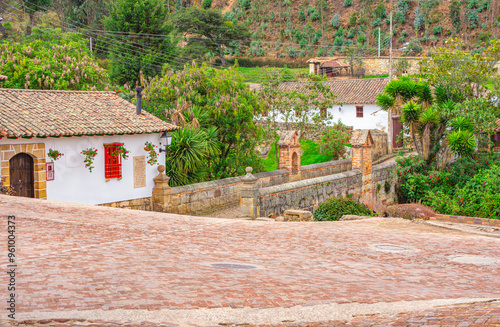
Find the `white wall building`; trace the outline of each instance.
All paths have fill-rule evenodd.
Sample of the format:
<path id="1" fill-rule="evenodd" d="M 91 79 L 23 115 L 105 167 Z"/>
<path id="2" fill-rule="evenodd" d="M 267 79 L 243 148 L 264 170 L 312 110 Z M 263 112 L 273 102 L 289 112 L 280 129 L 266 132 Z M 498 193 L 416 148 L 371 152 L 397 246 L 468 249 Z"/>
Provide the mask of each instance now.
<path id="1" fill-rule="evenodd" d="M 388 112 L 381 109 L 376 103 L 376 98 L 378 94 L 383 92 L 383 88 L 387 85 L 388 79 L 350 79 L 344 80 L 327 81 L 323 83 L 331 88 L 333 94 L 337 95 L 335 102 L 339 104 L 327 109 L 330 124 L 340 122 L 345 125 L 354 127 L 352 129 L 378 129 L 389 134 L 388 131 Z M 286 91 L 295 91 L 303 93 L 310 92 L 305 86 L 308 83 L 294 82 L 287 82 L 279 85 L 279 88 Z M 287 118 L 282 114 L 276 114 L 276 121 L 281 122 L 297 122 L 300 118 L 294 116 L 293 110 L 291 110 Z M 317 108 L 311 108 L 307 115 L 312 123 L 310 118 L 322 112 Z M 268 113 L 270 116 L 276 113 Z M 324 110 L 322 114 L 327 114 Z"/>
<path id="2" fill-rule="evenodd" d="M 111 92 L 54 91 L 0 89 L 0 146 L 1 182 L 15 190 L 18 195 L 52 200 L 88 204 L 102 204 L 151 197 L 154 184 L 153 178 L 158 175 L 157 166 L 165 162 L 164 152 L 159 154 L 159 147 L 165 147 L 165 142 L 160 137 L 161 133 L 178 128 L 146 112 L 136 113 L 136 107 Z M 97 155 L 94 159 L 92 173 L 85 166 L 82 150 L 90 148 L 97 149 Z M 144 149 L 146 141 L 155 145 L 158 156 L 157 163 L 149 164 L 150 153 Z M 129 151 L 127 159 L 119 158 L 113 152 L 119 144 Z M 50 149 L 59 151 L 63 156 L 52 162 L 48 155 Z"/>

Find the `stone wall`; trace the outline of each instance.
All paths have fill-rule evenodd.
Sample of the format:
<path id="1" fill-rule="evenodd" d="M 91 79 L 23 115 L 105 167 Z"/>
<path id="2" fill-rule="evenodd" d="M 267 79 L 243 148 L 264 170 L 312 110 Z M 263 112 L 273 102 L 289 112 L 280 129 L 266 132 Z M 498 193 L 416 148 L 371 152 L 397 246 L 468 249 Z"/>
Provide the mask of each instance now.
<path id="1" fill-rule="evenodd" d="M 388 163 L 372 166 L 372 152 L 374 145 L 373 139 L 369 130 L 355 130 L 351 139 L 352 149 L 352 160 L 337 161 L 337 169 L 353 169 L 348 171 L 338 172 L 331 172 L 325 176 L 309 178 L 264 188 L 260 187 L 255 176 L 251 174 L 251 167 L 247 171 L 247 175 L 242 179 L 243 183 L 240 202 L 241 212 L 243 217 L 276 216 L 283 214 L 288 209 L 314 210 L 321 203 L 331 197 L 345 196 L 347 194 L 352 194 L 371 208 L 378 212 L 382 211 L 385 207 L 394 203 L 395 196 L 394 177 L 395 162 Z M 311 177 L 314 173 L 314 169 L 309 169 Z M 321 168 L 321 164 L 312 165 Z M 333 169 L 330 165 L 329 169 Z"/>
<path id="2" fill-rule="evenodd" d="M 350 170 L 352 169 L 352 159 L 344 159 L 342 160 L 332 161 L 321 163 L 314 164 L 303 166 L 301 168 L 300 174 L 301 180 L 322 176 L 334 174 Z"/>
<path id="3" fill-rule="evenodd" d="M 130 209 L 139 210 L 152 211 L 152 199 L 153 198 L 149 197 L 147 198 L 143 198 L 123 201 L 103 204 L 99 205 L 100 206 L 113 207 Z"/>
<path id="4" fill-rule="evenodd" d="M 299 181 L 289 183 L 261 189 L 259 189 L 257 204 L 257 216 L 266 216 L 270 215 L 275 216 L 281 215 L 286 209 L 301 209 L 313 211 L 322 202 L 331 197 L 345 196 L 347 194 L 353 194 L 357 197 L 361 191 L 362 181 L 362 173 L 358 170 L 351 170 L 351 171 Z"/>
<path id="5" fill-rule="evenodd" d="M 383 156 L 388 154 L 388 138 L 387 133 L 380 131 L 376 129 L 371 129 L 373 130 L 370 130 L 374 143 L 372 154 L 373 161 L 374 160 L 376 160 Z"/>
<path id="6" fill-rule="evenodd" d="M 380 57 L 370 57 L 362 58 L 363 63 L 363 67 L 365 70 L 365 75 L 385 75 L 389 74 L 389 56 L 382 56 Z M 407 60 L 411 67 L 408 70 L 408 74 L 420 74 L 420 66 L 419 62 L 422 58 L 414 57 L 393 57 L 393 74 L 396 74 L 396 68 L 399 62 L 403 60 Z"/>

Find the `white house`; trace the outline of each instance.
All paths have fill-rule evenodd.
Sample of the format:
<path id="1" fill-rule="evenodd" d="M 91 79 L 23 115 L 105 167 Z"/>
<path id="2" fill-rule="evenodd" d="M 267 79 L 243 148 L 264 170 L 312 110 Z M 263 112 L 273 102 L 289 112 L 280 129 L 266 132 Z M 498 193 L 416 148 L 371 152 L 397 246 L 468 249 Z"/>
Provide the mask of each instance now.
<path id="1" fill-rule="evenodd" d="M 3 185 L 10 185 L 17 195 L 53 200 L 87 204 L 103 204 L 151 197 L 154 184 L 153 178 L 158 175 L 157 166 L 165 162 L 164 152 L 159 152 L 158 148 L 165 148 L 165 133 L 178 128 L 146 112 L 142 112 L 132 104 L 124 100 L 112 92 L 31 90 L 0 89 L 0 151 L 1 181 Z M 81 152 L 89 149 L 97 149 L 97 154 L 93 159 L 91 172 L 84 162 L 86 156 Z M 61 152 L 62 156 L 56 160 L 49 157 L 49 150 Z M 145 147 L 146 141 L 157 147 L 153 152 L 147 151 Z M 128 151 L 128 158 L 123 158 L 116 152 L 120 149 Z M 155 157 L 154 153 L 158 154 L 157 163 L 150 159 Z"/>

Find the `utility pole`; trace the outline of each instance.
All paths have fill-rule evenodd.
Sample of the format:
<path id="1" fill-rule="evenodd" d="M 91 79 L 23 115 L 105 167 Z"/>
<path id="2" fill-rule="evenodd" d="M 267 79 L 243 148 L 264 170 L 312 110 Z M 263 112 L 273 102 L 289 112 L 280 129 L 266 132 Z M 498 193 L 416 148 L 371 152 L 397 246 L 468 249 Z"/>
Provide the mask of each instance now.
<path id="1" fill-rule="evenodd" d="M 378 57 L 380 57 L 380 53 L 381 45 L 380 46 L 381 41 L 381 37 L 380 26 L 378 29 Z"/>

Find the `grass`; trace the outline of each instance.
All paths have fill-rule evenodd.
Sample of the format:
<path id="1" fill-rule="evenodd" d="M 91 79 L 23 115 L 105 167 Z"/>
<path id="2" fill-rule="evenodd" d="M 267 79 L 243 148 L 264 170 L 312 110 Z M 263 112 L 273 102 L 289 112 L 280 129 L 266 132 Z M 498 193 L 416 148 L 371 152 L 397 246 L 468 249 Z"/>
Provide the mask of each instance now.
<path id="1" fill-rule="evenodd" d="M 301 150 L 303 150 L 303 153 L 301 157 L 301 166 L 308 165 L 318 163 L 326 162 L 331 160 L 331 157 L 323 154 L 319 154 L 318 149 L 318 143 L 312 141 L 307 139 L 301 139 Z M 270 171 L 277 170 L 278 168 L 276 160 L 276 156 L 275 149 L 273 144 L 268 154 L 268 158 L 264 160 L 265 171 Z"/>
<path id="2" fill-rule="evenodd" d="M 244 77 L 245 82 L 252 83 L 257 83 L 261 82 L 266 79 L 266 75 L 265 71 L 274 69 L 281 70 L 284 68 L 268 67 L 239 67 L 238 69 L 239 73 Z M 297 68 L 293 69 L 289 69 L 292 73 L 292 80 L 295 80 L 298 75 L 309 72 L 309 68 Z"/>
<path id="3" fill-rule="evenodd" d="M 386 75 L 367 75 L 363 76 L 363 79 L 367 79 L 380 78 L 385 78 L 389 76 L 388 74 Z"/>

